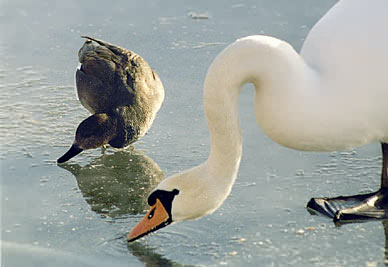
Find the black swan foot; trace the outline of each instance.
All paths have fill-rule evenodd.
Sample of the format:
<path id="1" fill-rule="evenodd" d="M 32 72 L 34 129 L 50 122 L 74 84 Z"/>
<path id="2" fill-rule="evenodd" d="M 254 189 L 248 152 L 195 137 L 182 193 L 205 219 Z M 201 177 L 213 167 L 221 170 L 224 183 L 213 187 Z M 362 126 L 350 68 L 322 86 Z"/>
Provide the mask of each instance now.
<path id="1" fill-rule="evenodd" d="M 357 222 L 369 220 L 384 219 L 388 219 L 388 188 L 382 188 L 376 192 L 351 196 L 343 196 L 332 198 L 313 198 L 307 203 L 307 208 L 311 214 L 321 214 L 329 217 L 339 224 Z"/>
<path id="2" fill-rule="evenodd" d="M 342 196 L 334 198 L 313 198 L 307 203 L 307 208 L 311 214 L 321 214 L 332 218 L 336 224 L 340 224 L 365 221 L 369 220 L 384 219 L 388 218 L 388 143 L 381 143 L 382 153 L 382 163 L 381 186 L 379 190 L 375 192 L 366 194 L 362 194 L 351 196 Z"/>

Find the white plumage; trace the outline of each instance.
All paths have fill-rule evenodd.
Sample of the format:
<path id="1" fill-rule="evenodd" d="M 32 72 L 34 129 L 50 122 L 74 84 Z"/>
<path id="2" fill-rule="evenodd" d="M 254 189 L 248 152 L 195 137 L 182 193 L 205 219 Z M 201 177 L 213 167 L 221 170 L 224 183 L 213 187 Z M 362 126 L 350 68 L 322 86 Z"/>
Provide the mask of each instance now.
<path id="1" fill-rule="evenodd" d="M 211 150 L 208 160 L 199 166 L 165 179 L 156 189 L 165 191 L 180 190 L 172 201 L 171 216 L 173 222 L 201 217 L 214 211 L 220 206 L 229 194 L 237 174 L 242 153 L 242 137 L 240 131 L 238 105 L 241 86 L 247 83 L 253 83 L 255 87 L 255 112 L 258 123 L 269 137 L 278 143 L 294 149 L 312 151 L 329 151 L 347 149 L 370 143 L 388 143 L 388 2 L 384 0 L 341 0 L 313 27 L 307 38 L 299 55 L 287 42 L 267 36 L 249 36 L 238 40 L 227 47 L 218 55 L 209 68 L 204 85 L 204 106 L 211 137 Z M 135 234 L 130 234 L 129 239 L 133 238 Z"/>

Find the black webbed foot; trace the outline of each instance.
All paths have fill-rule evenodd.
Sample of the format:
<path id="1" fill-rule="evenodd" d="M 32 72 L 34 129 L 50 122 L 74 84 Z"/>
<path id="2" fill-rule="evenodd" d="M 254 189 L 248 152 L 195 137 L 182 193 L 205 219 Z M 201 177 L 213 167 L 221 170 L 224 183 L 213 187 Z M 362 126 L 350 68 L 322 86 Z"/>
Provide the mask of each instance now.
<path id="1" fill-rule="evenodd" d="M 362 194 L 350 196 L 343 196 L 332 198 L 313 198 L 307 203 L 307 208 L 311 214 L 321 214 L 329 217 L 339 224 L 357 222 L 369 220 L 384 219 L 388 219 L 388 188 L 382 188 L 376 192 L 366 194 Z"/>

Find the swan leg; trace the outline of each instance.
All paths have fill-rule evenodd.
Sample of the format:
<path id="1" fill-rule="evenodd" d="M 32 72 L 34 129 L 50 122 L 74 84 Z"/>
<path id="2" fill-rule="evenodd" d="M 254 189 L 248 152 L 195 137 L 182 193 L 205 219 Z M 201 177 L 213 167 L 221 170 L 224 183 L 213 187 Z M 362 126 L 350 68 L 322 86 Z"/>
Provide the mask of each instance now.
<path id="1" fill-rule="evenodd" d="M 332 218 L 337 223 L 345 223 L 368 220 L 375 219 L 384 219 L 388 218 L 388 144 L 382 143 L 383 164 L 381 178 L 381 186 L 379 190 L 372 193 L 349 196 L 343 196 L 332 198 L 312 198 L 307 205 L 307 207 L 310 213 L 314 214 L 318 213 Z"/>

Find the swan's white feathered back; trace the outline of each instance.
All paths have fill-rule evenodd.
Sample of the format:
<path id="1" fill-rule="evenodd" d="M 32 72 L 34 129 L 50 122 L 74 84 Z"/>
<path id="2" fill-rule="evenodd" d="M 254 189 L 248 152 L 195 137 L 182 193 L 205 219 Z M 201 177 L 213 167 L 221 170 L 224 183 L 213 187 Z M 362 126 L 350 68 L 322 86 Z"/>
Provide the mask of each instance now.
<path id="1" fill-rule="evenodd" d="M 282 145 L 301 150 L 339 150 L 361 145 L 371 142 L 388 142 L 388 0 L 342 0 L 315 26 L 307 38 L 300 55 L 286 42 L 268 36 L 250 36 L 236 41 L 219 54 L 209 68 L 204 87 L 204 105 L 211 137 L 211 150 L 208 160 L 201 165 L 168 178 L 157 188 L 165 190 L 179 189 L 181 193 L 174 199 L 172 208 L 173 220 L 178 221 L 205 215 L 219 207 L 228 195 L 236 178 L 242 153 L 242 139 L 239 126 L 238 101 L 241 86 L 249 81 L 255 85 L 255 110 L 257 121 L 271 138 Z"/>
<path id="2" fill-rule="evenodd" d="M 351 123 L 355 128 L 353 133 L 343 133 L 343 135 L 357 135 L 357 129 L 360 136 L 364 134 L 364 142 L 357 145 L 375 141 L 383 141 L 388 142 L 388 29 L 388 2 L 384 0 L 369 1 L 365 0 L 342 0 L 335 5 L 313 28 L 306 39 L 302 49 L 301 54 L 308 64 L 321 75 L 323 94 L 331 99 L 328 108 L 332 109 L 332 116 L 347 118 L 343 125 L 351 130 Z"/>

